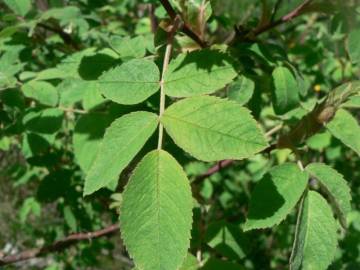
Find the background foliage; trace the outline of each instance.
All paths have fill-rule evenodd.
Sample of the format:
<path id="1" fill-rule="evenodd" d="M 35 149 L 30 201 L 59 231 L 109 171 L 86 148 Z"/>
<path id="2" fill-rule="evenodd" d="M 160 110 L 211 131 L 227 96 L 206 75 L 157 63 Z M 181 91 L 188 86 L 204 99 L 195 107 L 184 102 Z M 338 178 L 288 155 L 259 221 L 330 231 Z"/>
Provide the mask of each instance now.
<path id="1" fill-rule="evenodd" d="M 121 195 L 130 176 L 138 183 L 152 176 L 141 171 L 156 165 L 153 149 L 157 147 L 157 115 L 161 106 L 158 80 L 161 75 L 165 84 L 167 109 L 160 120 L 167 132 L 164 136 L 163 146 L 176 160 L 164 152 L 159 152 L 160 161 L 171 167 L 171 171 L 164 170 L 164 177 L 175 179 L 173 186 L 164 186 L 163 194 L 176 189 L 189 177 L 194 198 L 193 219 L 189 252 L 181 269 L 288 269 L 289 258 L 293 269 L 360 269 L 360 192 L 359 179 L 360 129 L 359 125 L 360 87 L 356 81 L 360 75 L 360 4 L 358 0 L 338 1 L 265 0 L 227 1 L 174 0 L 169 2 L 183 20 L 173 42 L 173 58 L 165 74 L 161 71 L 167 41 L 174 17 L 163 5 L 167 1 L 99 0 L 5 0 L 0 3 L 0 269 L 133 269 L 134 265 L 119 235 L 118 222 L 119 214 L 125 230 L 129 230 L 127 245 L 130 252 L 144 254 L 136 246 L 142 238 L 131 244 L 132 230 L 146 221 L 130 222 L 137 218 L 130 213 L 143 213 L 141 202 L 138 209 L 132 208 L 138 200 L 135 187 L 127 186 L 128 197 Z M 168 252 L 174 252 L 168 263 L 175 263 L 179 250 L 186 246 L 186 233 L 175 242 L 180 246 L 169 246 Z M 248 138 L 251 144 L 223 138 L 218 132 Z M 179 221 L 192 207 L 189 199 L 174 219 Z M 233 128 L 233 119 L 246 122 L 246 128 Z M 208 126 L 213 135 L 196 128 L 197 122 Z M 181 200 L 190 194 L 179 192 L 173 195 Z M 149 194 L 153 187 L 146 181 L 143 186 Z M 144 197 L 144 207 L 151 204 L 151 198 Z M 130 198 L 122 206 L 124 217 L 118 211 L 125 198 Z M 31 259 L 21 261 L 17 254 L 26 255 Z M 300 161 L 307 168 L 303 171 L 295 164 Z M 210 93 L 216 97 L 191 97 Z M 306 185 L 311 189 L 306 196 L 302 196 Z M 14 263 L 1 265 L 10 256 Z M 178 230 L 187 229 L 186 219 Z M 280 197 L 273 194 L 274 186 Z M 177 162 L 185 169 L 186 177 Z M 132 144 L 129 138 L 137 138 Z M 218 106 L 205 109 L 212 104 Z"/>

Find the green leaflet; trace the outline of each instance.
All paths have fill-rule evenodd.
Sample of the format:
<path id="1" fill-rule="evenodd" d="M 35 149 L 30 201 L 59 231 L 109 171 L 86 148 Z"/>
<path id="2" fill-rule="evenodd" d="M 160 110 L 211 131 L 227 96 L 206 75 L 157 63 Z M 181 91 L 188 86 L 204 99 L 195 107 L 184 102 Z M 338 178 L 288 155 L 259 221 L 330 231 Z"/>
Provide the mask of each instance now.
<path id="1" fill-rule="evenodd" d="M 5 4 L 16 13 L 22 16 L 24 16 L 30 11 L 31 7 L 31 0 L 4 0 Z"/>
<path id="2" fill-rule="evenodd" d="M 45 134 L 53 134 L 57 132 L 62 126 L 64 116 L 64 112 L 56 108 L 47 108 L 49 109 L 37 110 L 30 110 L 24 116 L 22 120 L 25 127 L 28 131 Z"/>
<path id="3" fill-rule="evenodd" d="M 23 203 L 19 211 L 19 215 L 20 221 L 22 224 L 25 224 L 27 220 L 29 214 L 32 213 L 36 216 L 39 217 L 41 213 L 41 205 L 36 200 L 34 197 L 28 197 Z"/>
<path id="4" fill-rule="evenodd" d="M 214 222 L 208 226 L 207 231 L 205 238 L 208 245 L 212 248 L 218 253 L 230 259 L 237 260 L 245 258 L 247 253 L 249 250 L 249 239 L 246 234 L 244 234 L 239 225 L 235 225 L 230 223 L 224 222 Z"/>
<path id="5" fill-rule="evenodd" d="M 357 121 L 350 113 L 343 109 L 341 109 L 336 112 L 335 116 L 326 126 L 332 135 L 338 139 L 353 150 L 360 156 L 360 127 Z"/>
<path id="6" fill-rule="evenodd" d="M 140 59 L 133 59 L 121 65 L 106 72 L 100 77 L 98 81 L 100 92 L 107 98 L 117 103 L 130 105 L 139 103 L 145 100 L 153 94 L 159 89 L 159 83 L 160 73 L 158 68 L 155 63 L 148 60 Z"/>
<path id="7" fill-rule="evenodd" d="M 347 101 L 347 100 L 351 98 L 355 95 L 360 94 L 360 82 L 359 80 L 356 80 L 348 82 L 342 84 L 331 91 L 329 99 L 329 104 L 339 105 Z"/>
<path id="8" fill-rule="evenodd" d="M 71 230 L 71 231 L 76 232 L 77 228 L 77 220 L 75 215 L 73 211 L 70 206 L 65 206 L 63 210 L 63 213 L 64 219 L 66 223 Z"/>
<path id="9" fill-rule="evenodd" d="M 96 86 L 96 84 L 91 82 L 86 85 L 87 87 L 82 100 L 82 105 L 85 110 L 89 110 L 93 109 L 98 106 L 105 102 L 105 99 L 104 99 Z"/>
<path id="10" fill-rule="evenodd" d="M 93 84 L 95 82 L 80 80 L 82 79 L 69 78 L 65 78 L 57 87 L 60 96 L 59 105 L 60 106 L 67 107 L 71 107 L 75 105 L 76 103 L 81 102 L 83 98 L 89 87 L 88 86 L 89 84 Z"/>
<path id="11" fill-rule="evenodd" d="M 81 116 L 76 123 L 73 138 L 74 152 L 76 160 L 82 170 L 87 174 L 91 167 L 96 157 L 104 135 L 106 128 L 111 124 L 111 118 L 108 114 L 103 114 L 91 113 Z"/>
<path id="12" fill-rule="evenodd" d="M 88 81 L 80 79 L 71 78 L 67 78 L 60 83 L 57 87 L 57 89 L 60 95 L 60 103 L 59 101 L 60 106 L 68 107 L 72 107 L 76 103 L 81 102 L 85 110 L 90 110 L 106 101 L 102 96 L 98 88 L 96 81 Z"/>
<path id="13" fill-rule="evenodd" d="M 56 106 L 58 102 L 59 97 L 57 89 L 54 86 L 47 82 L 43 81 L 29 81 L 31 82 L 26 83 L 22 86 L 22 90 L 25 96 L 33 99 L 44 105 L 52 106 Z"/>
<path id="14" fill-rule="evenodd" d="M 37 156 L 43 154 L 50 149 L 51 145 L 53 145 L 55 141 L 56 135 L 56 133 L 52 134 L 42 134 L 34 132 L 26 132 L 23 137 L 22 140 L 22 153 L 24 157 L 29 158 Z"/>
<path id="15" fill-rule="evenodd" d="M 299 88 L 297 80 L 289 69 L 285 67 L 277 67 L 273 72 L 272 77 L 273 75 L 274 85 L 275 86 L 274 93 L 274 100 L 273 104 L 275 112 L 278 114 L 283 114 L 295 108 L 299 105 Z"/>
<path id="16" fill-rule="evenodd" d="M 61 79 L 71 77 L 71 73 L 69 73 L 60 69 L 56 68 L 50 68 L 42 70 L 41 71 L 37 73 L 35 79 L 38 80 L 46 80 L 57 79 Z"/>
<path id="17" fill-rule="evenodd" d="M 38 74 L 38 78 L 43 80 L 48 79 L 52 77 L 63 78 L 71 78 L 80 79 L 81 77 L 79 73 L 81 68 L 82 59 L 96 55 L 96 49 L 92 47 L 71 54 L 66 57 L 54 68 L 49 69 L 42 71 Z M 58 9 L 52 9 L 47 11 L 47 13 L 57 10 L 62 15 L 67 8 L 63 8 Z M 73 7 L 68 7 L 69 9 Z M 91 66 L 87 68 L 92 68 Z M 100 63 L 97 64 L 100 65 Z M 44 16 L 45 12 L 43 15 Z"/>
<path id="18" fill-rule="evenodd" d="M 241 159 L 249 157 L 259 152 L 268 146 L 263 132 L 260 128 L 247 109 L 240 106 L 235 102 L 210 96 L 200 96 L 185 99 L 175 103 L 166 110 L 161 118 L 161 122 L 163 123 L 166 130 L 178 146 L 179 146 L 196 158 L 205 161 L 213 161 L 227 159 Z"/>
<path id="19" fill-rule="evenodd" d="M 3 39 L 10 37 L 17 32 L 22 28 L 21 25 L 13 25 L 15 26 L 11 26 L 1 29 L 0 32 L 0 40 Z"/>
<path id="20" fill-rule="evenodd" d="M 219 51 L 204 49 L 206 50 L 196 51 L 179 55 L 176 59 L 171 62 L 164 77 L 165 89 L 166 94 L 173 97 L 186 97 L 212 93 L 222 88 L 233 80 L 237 74 L 233 67 L 232 68 L 231 60 L 226 54 Z"/>
<path id="21" fill-rule="evenodd" d="M 0 140 L 0 150 L 4 151 L 8 151 L 9 150 L 11 145 L 11 141 L 10 137 L 3 136 Z"/>
<path id="22" fill-rule="evenodd" d="M 295 239 L 292 254 L 290 260 L 290 270 L 326 270 L 334 258 L 337 246 L 337 226 L 330 207 L 325 199 L 318 193 L 314 191 L 309 191 L 306 195 L 301 205 L 300 212 L 298 218 Z"/>
<path id="23" fill-rule="evenodd" d="M 306 143 L 308 147 L 315 150 L 322 151 L 331 144 L 331 138 L 332 138 L 331 134 L 327 131 L 325 129 L 325 131 L 321 133 L 317 133 L 309 138 L 307 139 Z"/>
<path id="24" fill-rule="evenodd" d="M 188 253 L 185 259 L 185 260 L 182 265 L 179 269 L 180 270 L 195 270 L 199 269 L 198 262 L 196 258 L 196 257 L 189 253 Z M 141 270 L 137 267 L 136 267 L 131 270 Z"/>
<path id="25" fill-rule="evenodd" d="M 188 253 L 186 258 L 182 265 L 179 269 L 180 270 L 195 270 L 199 269 L 199 267 L 198 262 L 195 256 L 194 256 L 190 253 Z"/>
<path id="26" fill-rule="evenodd" d="M 359 109 L 360 107 L 360 95 L 356 95 L 358 96 L 353 96 L 349 98 L 349 100 L 342 105 L 343 107 L 348 108 L 352 108 Z"/>
<path id="27" fill-rule="evenodd" d="M 360 45 L 359 47 L 360 41 L 360 31 L 359 29 L 355 29 L 349 33 L 348 44 L 348 50 L 350 58 L 353 63 L 359 63 L 360 61 Z"/>
<path id="28" fill-rule="evenodd" d="M 192 210 L 193 204 L 189 180 L 181 167 L 171 155 L 162 150 L 156 150 L 147 154 L 138 165 L 130 179 L 123 193 L 123 199 L 120 211 L 120 226 L 124 242 L 130 254 L 138 268 L 144 270 L 176 270 L 181 266 L 185 259 L 190 242 L 190 234 L 192 219 Z"/>
<path id="29" fill-rule="evenodd" d="M 146 42 L 143 36 L 139 36 L 132 38 L 131 38 L 127 36 L 121 37 L 123 36 L 113 36 L 110 40 L 110 45 L 113 50 L 120 55 L 121 58 L 140 58 L 145 56 L 146 52 Z"/>
<path id="30" fill-rule="evenodd" d="M 311 176 L 316 178 L 331 200 L 334 204 L 341 223 L 344 228 L 346 227 L 346 218 L 351 210 L 351 203 L 350 205 L 351 198 L 350 189 L 342 175 L 332 168 L 331 167 L 321 163 L 312 163 L 307 166 L 306 170 Z"/>
<path id="31" fill-rule="evenodd" d="M 143 146 L 156 129 L 158 122 L 158 116 L 149 112 L 134 112 L 116 119 L 106 131 L 97 155 L 85 180 L 84 195 L 88 195 L 116 181 L 122 171 L 129 163 Z"/>
<path id="32" fill-rule="evenodd" d="M 246 231 L 254 229 L 267 228 L 278 224 L 283 221 L 296 205 L 303 193 L 307 185 L 308 179 L 308 174 L 300 170 L 296 164 L 290 163 L 286 163 L 272 168 L 261 180 L 256 186 L 251 197 L 249 213 L 243 229 Z"/>
<path id="33" fill-rule="evenodd" d="M 230 100 L 233 100 L 242 105 L 246 104 L 251 98 L 253 94 L 255 89 L 255 85 L 254 81 L 244 76 L 241 76 L 241 77 L 229 85 L 228 90 L 228 96 Z"/>
<path id="34" fill-rule="evenodd" d="M 227 260 L 223 260 L 215 257 L 212 257 L 208 259 L 205 264 L 201 269 L 202 270 L 245 270 L 247 269 L 245 267 L 241 265 Z"/>

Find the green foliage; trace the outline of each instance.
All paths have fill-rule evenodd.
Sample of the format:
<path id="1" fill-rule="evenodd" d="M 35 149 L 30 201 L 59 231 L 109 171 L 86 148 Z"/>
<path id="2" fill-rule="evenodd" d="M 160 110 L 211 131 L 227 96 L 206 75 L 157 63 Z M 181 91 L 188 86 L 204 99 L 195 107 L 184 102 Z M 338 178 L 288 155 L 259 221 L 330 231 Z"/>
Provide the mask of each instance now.
<path id="1" fill-rule="evenodd" d="M 327 124 L 327 128 L 333 136 L 342 141 L 346 145 L 355 151 L 360 156 L 360 127 L 356 119 L 348 112 L 345 110 L 341 109 L 336 112 L 335 118 L 331 122 Z"/>
<path id="2" fill-rule="evenodd" d="M 272 168 L 257 185 L 251 197 L 248 217 L 243 230 L 248 230 L 272 227 L 281 223 L 293 209 L 301 197 L 306 187 L 308 180 L 308 175 L 299 169 L 296 164 L 286 163 L 285 164 Z"/>
<path id="3" fill-rule="evenodd" d="M 216 0 L 148 0 L 144 1 L 6 0 L 0 3 L 0 229 L 0 268 L 35 270 L 131 269 L 146 270 L 290 269 L 343 270 L 360 269 L 360 196 L 360 136 L 359 116 L 360 102 L 359 0 L 340 1 Z M 38 258 L 28 262 L 23 254 Z"/>
<path id="4" fill-rule="evenodd" d="M 357 30 L 354 30 L 349 33 L 348 48 L 349 54 L 352 61 L 352 62 L 357 63 L 360 61 L 360 50 L 358 45 L 360 41 L 360 30 L 356 29 Z"/>
<path id="5" fill-rule="evenodd" d="M 100 145 L 106 129 L 111 122 L 111 117 L 106 114 L 99 114 L 93 113 L 82 116 L 78 119 L 74 131 L 73 140 L 74 152 L 77 162 L 81 168 L 85 173 L 89 171 L 96 157 L 99 150 Z"/>
<path id="6" fill-rule="evenodd" d="M 188 254 L 183 264 L 179 270 L 197 270 L 198 268 L 198 262 L 196 258 L 193 255 L 189 254 Z"/>
<path id="7" fill-rule="evenodd" d="M 213 97 L 204 96 L 185 99 L 174 104 L 167 109 L 161 118 L 166 130 L 174 140 L 176 144 L 198 159 L 206 161 L 213 161 L 225 159 L 241 159 L 249 157 L 262 150 L 268 145 L 263 133 L 247 109 L 244 108 L 233 102 Z"/>
<path id="8" fill-rule="evenodd" d="M 233 78 L 237 75 L 232 66 L 231 62 L 231 58 L 222 52 L 214 50 L 203 50 L 179 55 L 176 59 L 171 62 L 167 71 L 164 76 L 165 92 L 168 95 L 174 97 L 187 97 L 197 95 L 212 93 L 222 88 L 227 84 L 231 82 Z"/>
<path id="9" fill-rule="evenodd" d="M 123 116 L 114 121 L 106 131 L 103 139 L 100 145 L 95 158 L 91 165 L 90 169 L 87 174 L 84 187 L 84 195 L 88 195 L 103 187 L 109 186 L 115 186 L 111 183 L 117 183 L 119 175 L 139 151 L 143 146 L 155 130 L 159 121 L 155 114 L 147 112 L 135 112 Z M 113 162 L 109 165 L 109 158 L 110 156 Z"/>
<path id="10" fill-rule="evenodd" d="M 230 223 L 216 222 L 209 225 L 206 237 L 208 245 L 216 250 L 220 254 L 225 256 L 236 260 L 245 258 L 249 248 L 250 239 L 245 235 L 239 227 Z"/>
<path id="11" fill-rule="evenodd" d="M 275 112 L 279 114 L 283 114 L 297 107 L 299 102 L 299 94 L 298 83 L 296 79 L 289 69 L 285 67 L 277 67 L 272 74 L 274 82 L 275 87 L 274 94 L 274 108 Z"/>
<path id="12" fill-rule="evenodd" d="M 5 4 L 10 8 L 17 14 L 23 16 L 24 16 L 30 11 L 31 7 L 31 0 L 4 0 Z"/>
<path id="13" fill-rule="evenodd" d="M 26 130 L 38 133 L 49 134 L 53 134 L 57 132 L 61 127 L 64 116 L 64 112 L 56 108 L 49 108 L 45 109 L 36 110 L 30 109 L 24 116 L 22 120 Z"/>
<path id="14" fill-rule="evenodd" d="M 40 216 L 41 212 L 41 207 L 34 197 L 28 197 L 24 202 L 19 212 L 19 215 L 21 223 L 25 223 L 27 218 L 30 213 L 32 213 L 36 216 Z"/>
<path id="15" fill-rule="evenodd" d="M 337 171 L 326 165 L 321 163 L 312 163 L 307 166 L 306 170 L 309 174 L 317 179 L 324 190 L 331 200 L 335 205 L 336 209 L 342 225 L 346 228 L 347 221 L 346 223 L 347 216 L 351 210 L 351 205 L 350 203 L 351 199 L 350 190 L 342 175 L 337 172 Z"/>
<path id="16" fill-rule="evenodd" d="M 113 36 L 110 41 L 110 46 L 111 46 L 113 50 L 117 52 L 121 58 L 140 58 L 145 56 L 146 52 L 146 45 L 145 40 L 143 36 L 139 36 L 132 38 L 129 37 Z"/>
<path id="17" fill-rule="evenodd" d="M 31 81 L 23 85 L 22 90 L 25 96 L 29 98 L 31 98 L 37 101 L 41 104 L 47 105 L 50 106 L 56 106 L 58 102 L 58 93 L 55 87 L 53 86 L 49 83 L 41 81 Z"/>
<path id="18" fill-rule="evenodd" d="M 337 227 L 330 207 L 321 195 L 314 191 L 309 191 L 306 195 L 302 203 L 301 207 L 296 231 L 295 240 L 292 256 L 290 262 L 290 268 L 295 270 L 300 269 L 327 269 L 333 260 L 336 251 L 337 243 L 337 235 L 336 233 Z"/>
<path id="19" fill-rule="evenodd" d="M 159 71 L 157 67 L 153 62 L 146 60 L 132 60 L 127 62 L 104 73 L 99 79 L 99 88 L 101 93 L 107 98 L 115 102 L 122 104 L 134 104 L 142 102 L 157 91 L 159 87 Z"/>
<path id="20" fill-rule="evenodd" d="M 120 224 L 123 238 L 126 245 L 137 266 L 141 269 L 162 270 L 177 270 L 182 264 L 186 255 L 190 237 L 192 210 L 193 205 L 189 182 L 182 168 L 172 156 L 163 150 L 156 150 L 147 154 L 139 164 L 132 175 L 124 192 L 121 208 Z M 134 222 L 139 225 L 134 227 Z"/>
<path id="21" fill-rule="evenodd" d="M 241 105 L 245 105 L 251 98 L 254 92 L 255 88 L 255 83 L 250 79 L 244 76 L 241 76 L 241 77 L 229 85 L 228 90 L 228 95 L 229 99 L 233 100 L 240 104 Z"/>

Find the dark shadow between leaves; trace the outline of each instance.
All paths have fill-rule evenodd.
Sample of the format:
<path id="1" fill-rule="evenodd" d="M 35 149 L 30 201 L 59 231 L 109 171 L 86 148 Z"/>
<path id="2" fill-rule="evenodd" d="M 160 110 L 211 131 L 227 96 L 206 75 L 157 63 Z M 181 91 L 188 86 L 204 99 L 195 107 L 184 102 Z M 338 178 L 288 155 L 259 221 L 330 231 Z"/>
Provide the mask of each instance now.
<path id="1" fill-rule="evenodd" d="M 30 131 L 35 132 L 46 134 L 52 134 L 56 132 L 61 128 L 63 119 L 63 114 L 60 114 L 56 116 L 42 116 L 41 113 L 40 114 L 33 118 L 28 120 L 25 124 L 26 129 Z"/>
<path id="2" fill-rule="evenodd" d="M 27 141 L 32 154 L 34 155 L 39 154 L 46 151 L 50 147 L 50 143 L 43 137 L 38 134 L 34 133 L 31 133 L 27 134 Z"/>
<path id="3" fill-rule="evenodd" d="M 222 221 L 211 224 L 208 228 L 206 234 L 206 242 L 210 245 L 220 254 L 230 259 L 237 260 L 244 258 L 248 252 L 249 242 L 247 235 L 242 232 L 239 226 L 225 222 L 226 221 Z"/>
<path id="4" fill-rule="evenodd" d="M 108 70 L 119 62 L 120 61 L 108 55 L 100 53 L 98 53 L 98 54 L 90 56 L 84 56 L 81 60 L 78 70 L 79 74 L 83 80 L 94 80 L 98 79 L 103 72 Z"/>
<path id="5" fill-rule="evenodd" d="M 215 258 L 210 258 L 202 268 L 199 269 L 204 270 L 241 270 L 245 269 L 244 267 L 238 264 L 228 261 Z"/>
<path id="6" fill-rule="evenodd" d="M 207 71 L 210 73 L 213 66 L 226 66 L 226 62 L 233 63 L 232 59 L 225 53 L 218 51 L 214 50 L 204 49 L 205 50 L 195 51 L 186 55 L 183 60 L 173 71 L 177 71 L 189 64 L 196 64 L 196 65 L 198 69 L 202 69 Z"/>
<path id="7" fill-rule="evenodd" d="M 110 125 L 112 118 L 107 114 L 94 113 L 90 113 L 82 116 L 79 118 L 76 124 L 74 132 L 76 133 L 87 134 L 88 136 L 87 140 L 97 140 L 102 138 L 105 132 L 106 128 Z"/>
<path id="8" fill-rule="evenodd" d="M 270 174 L 267 174 L 257 185 L 255 189 L 252 197 L 248 219 L 255 220 L 260 219 L 264 219 L 272 216 L 284 205 L 285 201 L 281 194 L 278 191 Z"/>
<path id="9" fill-rule="evenodd" d="M 52 202 L 61 197 L 66 195 L 70 187 L 71 181 L 71 177 L 72 173 L 68 170 L 61 170 L 49 174 L 42 180 L 38 188 L 37 193 L 37 199 L 41 202 Z"/>

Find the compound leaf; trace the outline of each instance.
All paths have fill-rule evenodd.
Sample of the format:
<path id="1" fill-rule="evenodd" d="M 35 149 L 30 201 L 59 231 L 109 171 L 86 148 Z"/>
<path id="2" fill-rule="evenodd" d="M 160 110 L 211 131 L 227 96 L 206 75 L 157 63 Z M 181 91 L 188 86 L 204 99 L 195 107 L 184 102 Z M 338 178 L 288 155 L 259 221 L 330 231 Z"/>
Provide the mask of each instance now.
<path id="1" fill-rule="evenodd" d="M 138 165 L 130 179 L 123 193 L 123 199 L 120 211 L 120 226 L 124 242 L 137 267 L 143 270 L 176 270 L 181 266 L 185 259 L 190 242 L 189 243 L 192 218 L 192 208 L 193 204 L 189 182 L 182 168 L 173 157 L 163 150 L 156 150 L 147 154 Z"/>

